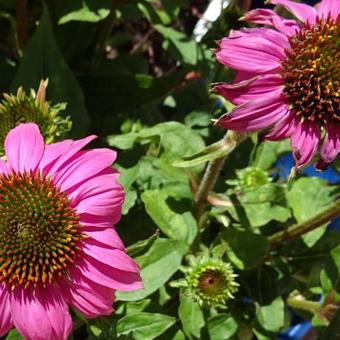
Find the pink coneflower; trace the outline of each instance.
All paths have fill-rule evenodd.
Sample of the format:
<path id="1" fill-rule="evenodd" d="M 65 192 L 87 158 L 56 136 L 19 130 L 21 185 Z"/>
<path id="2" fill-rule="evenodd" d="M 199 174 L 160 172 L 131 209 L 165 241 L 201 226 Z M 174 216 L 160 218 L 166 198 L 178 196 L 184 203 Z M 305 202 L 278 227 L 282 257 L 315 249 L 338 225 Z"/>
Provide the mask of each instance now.
<path id="1" fill-rule="evenodd" d="M 283 6 L 295 16 L 297 20 L 286 20 L 270 9 L 258 9 L 248 12 L 244 17 L 248 22 L 274 27 L 272 28 L 253 28 L 230 32 L 230 36 L 221 40 L 216 56 L 220 62 L 237 71 L 235 84 L 218 84 L 215 88 L 219 93 L 238 106 L 231 112 L 220 118 L 219 124 L 228 129 L 244 132 L 273 128 L 262 137 L 265 139 L 275 141 L 290 137 L 293 153 L 298 168 L 310 161 L 320 145 L 320 158 L 316 166 L 321 170 L 334 161 L 340 149 L 340 0 L 323 0 L 314 8 L 304 4 L 286 0 L 272 0 L 271 3 Z"/>
<path id="2" fill-rule="evenodd" d="M 115 290 L 131 291 L 141 288 L 141 283 L 138 265 L 126 254 L 123 243 L 112 226 L 119 221 L 124 194 L 121 187 L 117 182 L 118 173 L 110 167 L 116 157 L 116 153 L 108 149 L 80 150 L 96 137 L 92 136 L 77 141 L 67 140 L 46 146 L 37 125 L 29 123 L 20 125 L 9 132 L 5 140 L 6 163 L 0 159 L 0 337 L 14 326 L 27 339 L 66 339 L 72 329 L 72 321 L 69 311 L 68 305 L 76 309 L 88 318 L 111 314 Z"/>

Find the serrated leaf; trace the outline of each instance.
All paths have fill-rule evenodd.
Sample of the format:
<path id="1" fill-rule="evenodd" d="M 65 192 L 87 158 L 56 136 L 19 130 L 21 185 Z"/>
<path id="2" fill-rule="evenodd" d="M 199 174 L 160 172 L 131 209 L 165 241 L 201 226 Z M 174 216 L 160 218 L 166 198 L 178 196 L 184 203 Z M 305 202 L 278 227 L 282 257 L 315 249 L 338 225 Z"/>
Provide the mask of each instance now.
<path id="1" fill-rule="evenodd" d="M 109 15 L 111 5 L 110 1 L 106 0 L 70 0 L 65 7 L 65 14 L 59 18 L 58 23 L 60 25 L 73 21 L 90 22 L 94 23 L 104 19 Z"/>
<path id="2" fill-rule="evenodd" d="M 197 233 L 197 223 L 190 212 L 186 212 L 182 214 L 178 214 L 171 210 L 165 200 L 169 197 L 161 190 L 150 190 L 144 192 L 141 196 L 142 201 L 144 202 L 146 211 L 156 224 L 162 231 L 166 235 L 170 238 L 187 242 L 188 244 L 192 243 Z"/>
<path id="3" fill-rule="evenodd" d="M 258 321 L 265 330 L 273 332 L 279 332 L 284 325 L 284 303 L 281 297 L 276 298 L 271 304 L 264 306 L 259 306 L 257 312 L 256 316 Z"/>
<path id="4" fill-rule="evenodd" d="M 300 178 L 294 182 L 291 189 L 287 194 L 288 203 L 292 210 L 295 218 L 299 223 L 310 218 L 322 210 L 334 201 L 338 189 L 329 185 L 324 181 L 318 178 Z M 303 236 L 304 243 L 309 247 L 313 246 L 322 236 L 326 229 L 326 224 L 310 232 Z"/>
<path id="5" fill-rule="evenodd" d="M 127 335 L 132 334 L 134 339 L 139 340 L 151 340 L 157 337 L 162 334 L 176 322 L 176 318 L 162 314 L 154 313 L 141 312 L 125 316 L 117 322 L 117 335 Z"/>
<path id="6" fill-rule="evenodd" d="M 226 243 L 228 247 L 227 254 L 231 262 L 238 268 L 242 270 L 248 270 L 255 267 L 263 260 L 264 256 L 268 253 L 269 247 L 269 243 L 266 238 L 258 234 L 253 233 L 248 231 L 242 231 L 230 228 L 224 232 L 223 232 L 222 236 Z"/>
<path id="7" fill-rule="evenodd" d="M 181 292 L 180 299 L 180 304 L 178 312 L 182 325 L 184 331 L 190 339 L 191 335 L 197 338 L 201 338 L 200 337 L 201 330 L 205 324 L 203 313 L 197 302 L 192 299 L 192 296 Z"/>
<path id="8" fill-rule="evenodd" d="M 169 280 L 173 274 L 177 271 L 182 261 L 183 255 L 187 253 L 188 247 L 184 242 L 166 239 L 157 239 L 147 253 L 135 259 L 141 267 L 141 276 L 143 281 L 144 289 L 133 292 L 117 292 L 116 296 L 117 300 L 126 301 L 136 301 L 145 298 L 154 292 Z"/>
<path id="9" fill-rule="evenodd" d="M 232 338 L 232 337 L 236 332 L 238 328 L 238 326 L 236 322 L 231 315 L 229 315 L 225 313 L 220 313 L 222 314 L 217 314 L 209 318 L 207 324 L 208 331 L 210 339 L 211 340 L 227 340 Z"/>

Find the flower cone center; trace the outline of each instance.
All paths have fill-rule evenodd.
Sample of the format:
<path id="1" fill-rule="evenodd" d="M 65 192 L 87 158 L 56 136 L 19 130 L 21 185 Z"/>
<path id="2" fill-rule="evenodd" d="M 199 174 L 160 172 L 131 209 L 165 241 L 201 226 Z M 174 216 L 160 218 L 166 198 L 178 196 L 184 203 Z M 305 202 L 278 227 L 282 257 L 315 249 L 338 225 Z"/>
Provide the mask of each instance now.
<path id="1" fill-rule="evenodd" d="M 209 270 L 205 272 L 204 272 L 199 279 L 199 288 L 202 293 L 207 295 L 211 295 L 214 296 L 223 293 L 225 287 L 227 283 L 223 274 L 218 271 L 214 270 Z"/>
<path id="2" fill-rule="evenodd" d="M 335 20 L 331 19 L 330 17 L 326 20 L 318 18 L 315 24 L 311 25 L 306 23 L 302 29 L 290 38 L 290 47 L 287 51 L 288 57 L 283 63 L 283 76 L 285 83 L 284 92 L 291 106 L 298 116 L 303 120 L 308 120 L 323 126 L 329 123 L 340 123 L 340 16 Z"/>
<path id="3" fill-rule="evenodd" d="M 0 281 L 8 284 L 14 288 L 19 285 L 26 288 L 33 285 L 50 283 L 58 277 L 64 275 L 77 254 L 79 247 L 79 242 L 82 236 L 78 217 L 73 209 L 67 196 L 54 186 L 51 180 L 39 174 L 26 173 L 22 174 L 13 173 L 9 175 L 0 175 Z"/>

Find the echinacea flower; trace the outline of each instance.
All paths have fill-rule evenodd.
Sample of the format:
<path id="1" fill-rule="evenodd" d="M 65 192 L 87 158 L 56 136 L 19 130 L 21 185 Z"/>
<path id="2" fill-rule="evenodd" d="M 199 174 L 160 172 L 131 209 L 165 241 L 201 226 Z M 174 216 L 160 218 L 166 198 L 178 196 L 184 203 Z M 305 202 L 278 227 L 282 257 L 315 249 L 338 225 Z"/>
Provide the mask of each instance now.
<path id="1" fill-rule="evenodd" d="M 124 197 L 123 190 L 117 182 L 118 173 L 110 167 L 116 157 L 116 153 L 108 149 L 83 150 L 81 149 L 96 137 L 92 136 L 76 141 L 66 140 L 58 143 L 46 145 L 37 125 L 31 123 L 21 124 L 9 132 L 4 143 L 6 161 L 0 160 L 0 337 L 14 326 L 27 339 L 37 340 L 54 339 L 67 339 L 72 329 L 72 320 L 68 307 L 73 307 L 88 318 L 111 314 L 116 290 L 129 291 L 142 288 L 138 265 L 127 255 L 123 243 L 112 226 L 120 220 L 121 208 Z"/>
<path id="2" fill-rule="evenodd" d="M 246 13 L 244 19 L 253 23 L 266 25 L 266 27 L 245 29 L 231 32 L 229 37 L 221 40 L 216 55 L 218 61 L 237 71 L 234 84 L 218 84 L 215 88 L 219 93 L 238 106 L 231 112 L 221 117 L 219 123 L 222 127 L 241 132 L 255 131 L 272 128 L 262 137 L 267 140 L 277 141 L 290 137 L 293 153 L 297 168 L 305 166 L 319 150 L 320 158 L 316 166 L 322 170 L 335 160 L 340 149 L 340 0 L 323 0 L 314 7 L 288 0 L 272 0 L 271 4 L 282 5 L 295 16 L 297 20 L 284 19 L 275 12 L 268 9 L 256 9 Z"/>

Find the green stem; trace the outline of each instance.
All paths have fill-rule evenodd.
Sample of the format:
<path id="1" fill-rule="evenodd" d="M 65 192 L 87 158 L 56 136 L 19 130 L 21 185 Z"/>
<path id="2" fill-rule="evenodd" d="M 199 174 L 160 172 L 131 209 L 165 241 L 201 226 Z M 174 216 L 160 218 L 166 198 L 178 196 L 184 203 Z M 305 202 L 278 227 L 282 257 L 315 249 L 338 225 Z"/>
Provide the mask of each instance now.
<path id="1" fill-rule="evenodd" d="M 197 221 L 200 219 L 204 212 L 207 205 L 207 197 L 210 192 L 214 187 L 218 178 L 220 172 L 225 161 L 227 157 L 235 148 L 238 144 L 246 138 L 246 134 L 242 134 L 232 131 L 228 131 L 223 139 L 224 143 L 228 146 L 227 155 L 209 162 L 204 174 L 203 178 L 196 193 L 194 207 L 193 211 Z"/>
<path id="2" fill-rule="evenodd" d="M 272 249 L 275 248 L 289 240 L 294 239 L 317 228 L 322 225 L 334 219 L 335 218 L 340 216 L 340 200 L 338 200 L 322 211 L 316 215 L 309 219 L 300 223 L 293 225 L 286 230 L 278 232 L 272 235 L 268 238 Z"/>
<path id="3" fill-rule="evenodd" d="M 317 302 L 308 300 L 291 297 L 290 296 L 287 300 L 287 305 L 295 309 L 297 309 L 309 312 L 313 314 L 317 314 L 322 308 L 321 304 Z"/>
<path id="4" fill-rule="evenodd" d="M 224 143 L 228 146 L 226 155 L 220 158 L 214 160 L 209 163 L 206 169 L 201 182 L 195 196 L 194 201 L 193 213 L 195 218 L 198 223 L 198 230 L 196 238 L 192 246 L 193 251 L 199 248 L 200 239 L 200 235 L 203 224 L 199 222 L 201 222 L 201 218 L 204 213 L 207 206 L 207 198 L 210 192 L 214 187 L 219 176 L 219 174 L 227 157 L 235 148 L 235 147 L 245 139 L 248 135 L 239 133 L 232 131 L 228 131 L 223 139 Z"/>

